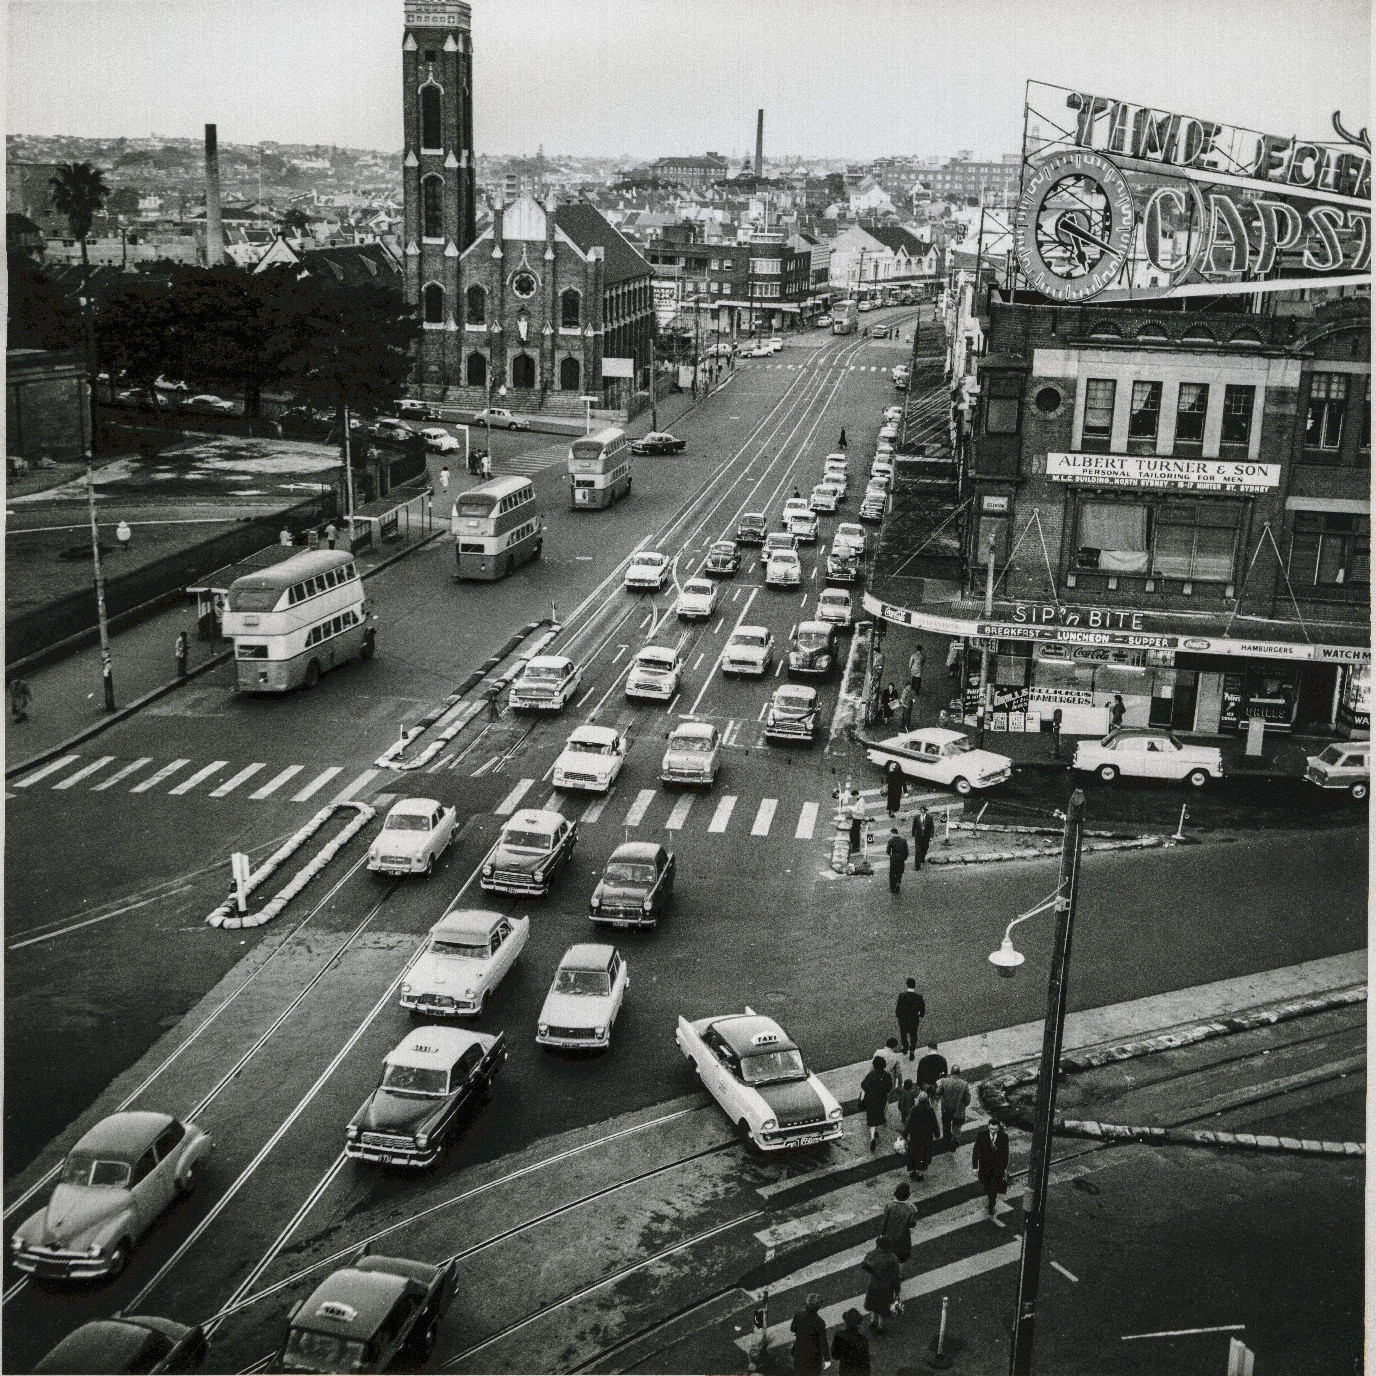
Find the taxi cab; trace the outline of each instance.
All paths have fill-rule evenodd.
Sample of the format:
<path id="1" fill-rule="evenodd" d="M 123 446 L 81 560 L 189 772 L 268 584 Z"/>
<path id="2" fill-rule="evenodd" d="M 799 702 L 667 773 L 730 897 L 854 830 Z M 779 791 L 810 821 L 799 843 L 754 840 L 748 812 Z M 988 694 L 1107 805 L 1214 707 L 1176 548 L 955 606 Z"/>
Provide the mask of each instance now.
<path id="1" fill-rule="evenodd" d="M 554 810 L 522 809 L 510 817 L 482 866 L 480 885 L 483 890 L 515 894 L 547 895 L 556 873 L 570 860 L 576 842 L 577 824 Z"/>

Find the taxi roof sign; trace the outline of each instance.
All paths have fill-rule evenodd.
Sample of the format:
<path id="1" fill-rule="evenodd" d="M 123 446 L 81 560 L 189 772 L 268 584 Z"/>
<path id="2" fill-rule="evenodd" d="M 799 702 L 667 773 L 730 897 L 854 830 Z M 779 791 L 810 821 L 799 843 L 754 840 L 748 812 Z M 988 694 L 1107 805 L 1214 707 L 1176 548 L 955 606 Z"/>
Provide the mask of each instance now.
<path id="1" fill-rule="evenodd" d="M 355 1322 L 357 1315 L 357 1310 L 352 1306 L 340 1301 L 328 1300 L 319 1305 L 316 1311 L 318 1317 L 334 1319 L 349 1323 Z"/>

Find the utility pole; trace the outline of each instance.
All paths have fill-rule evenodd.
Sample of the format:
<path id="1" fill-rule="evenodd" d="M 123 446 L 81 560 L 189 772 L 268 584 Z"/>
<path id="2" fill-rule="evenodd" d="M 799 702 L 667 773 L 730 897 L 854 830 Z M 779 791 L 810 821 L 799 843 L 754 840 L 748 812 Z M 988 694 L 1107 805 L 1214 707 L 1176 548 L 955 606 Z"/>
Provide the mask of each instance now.
<path id="1" fill-rule="evenodd" d="M 1028 1179 L 1024 1204 L 1024 1229 L 1009 1371 L 1011 1376 L 1030 1376 L 1051 1153 L 1057 1082 L 1068 996 L 1068 969 L 1078 888 L 1085 805 L 1084 791 L 1076 789 L 1067 806 L 1059 882 L 1055 903 L 1057 918 L 1051 966 Z"/>
<path id="2" fill-rule="evenodd" d="M 96 516 L 92 468 L 88 465 L 87 474 L 88 502 L 92 541 L 94 577 L 97 600 L 98 623 L 101 654 L 104 704 L 107 711 L 115 711 L 115 699 L 107 613 Z"/>
<path id="3" fill-rule="evenodd" d="M 692 395 L 695 400 L 698 393 L 698 383 L 700 355 L 699 351 L 700 341 L 700 297 L 694 297 L 694 343 L 693 362 Z"/>
<path id="4" fill-rule="evenodd" d="M 984 746 L 985 736 L 990 662 L 989 637 L 985 636 L 981 654 L 981 666 L 979 687 L 978 718 L 980 745 Z M 986 549 L 986 583 L 984 609 L 986 623 L 992 622 L 994 583 L 994 551 L 995 537 L 991 532 Z"/>
<path id="5" fill-rule="evenodd" d="M 352 525 L 354 509 L 354 490 L 351 459 L 351 430 L 349 409 L 346 402 L 343 408 L 343 445 L 347 509 L 346 516 L 350 541 L 352 540 Z"/>

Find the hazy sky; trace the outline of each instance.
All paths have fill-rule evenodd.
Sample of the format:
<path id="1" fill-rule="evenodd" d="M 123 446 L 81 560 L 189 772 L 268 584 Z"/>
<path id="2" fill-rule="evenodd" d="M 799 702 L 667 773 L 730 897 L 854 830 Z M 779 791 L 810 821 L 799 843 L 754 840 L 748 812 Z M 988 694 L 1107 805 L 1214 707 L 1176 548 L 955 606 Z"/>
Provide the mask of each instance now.
<path id="1" fill-rule="evenodd" d="M 987 157 L 1019 147 L 1025 80 L 1038 79 L 1280 134 L 1331 138 L 1330 113 L 1339 108 L 1352 128 L 1370 123 L 1370 12 L 1363 0 L 730 0 L 473 0 L 476 141 L 479 152 L 558 152 L 645 157 L 713 149 L 727 154 L 753 146 L 755 109 L 765 107 L 767 152 L 862 158 L 890 153 L 949 154 L 965 147 Z M 13 132 L 198 137 L 205 122 L 217 122 L 222 142 L 313 142 L 392 149 L 402 146 L 399 101 L 402 0 L 8 0 L 7 128 Z"/>

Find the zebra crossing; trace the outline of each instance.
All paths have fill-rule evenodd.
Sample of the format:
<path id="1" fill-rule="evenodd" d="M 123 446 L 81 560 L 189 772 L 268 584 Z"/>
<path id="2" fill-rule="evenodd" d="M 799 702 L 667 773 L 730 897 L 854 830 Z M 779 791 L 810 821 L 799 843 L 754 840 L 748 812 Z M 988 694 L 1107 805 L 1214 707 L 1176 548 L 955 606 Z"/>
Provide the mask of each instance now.
<path id="1" fill-rule="evenodd" d="M 522 454 L 494 459 L 493 470 L 495 476 L 506 476 L 511 475 L 532 476 L 552 466 L 566 464 L 569 446 L 566 442 L 531 450 Z"/>
<path id="2" fill-rule="evenodd" d="M 746 360 L 737 365 L 742 370 L 796 370 L 815 366 L 811 363 L 757 363 Z M 889 365 L 836 364 L 830 363 L 822 366 L 836 368 L 840 371 L 889 373 L 891 369 Z"/>

